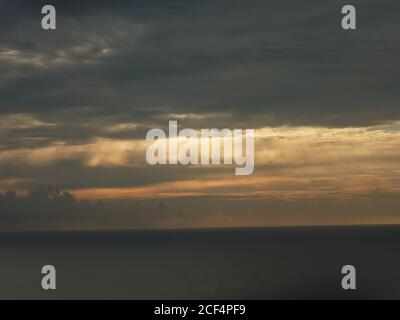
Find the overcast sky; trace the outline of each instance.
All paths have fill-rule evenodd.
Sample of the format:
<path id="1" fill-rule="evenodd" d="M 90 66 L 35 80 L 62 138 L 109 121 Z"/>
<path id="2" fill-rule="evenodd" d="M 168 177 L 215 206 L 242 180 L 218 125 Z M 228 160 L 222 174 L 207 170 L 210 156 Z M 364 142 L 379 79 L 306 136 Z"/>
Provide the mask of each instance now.
<path id="1" fill-rule="evenodd" d="M 393 213 L 400 208 L 394 200 L 400 191 L 400 85 L 398 80 L 399 64 L 400 2 L 395 0 L 352 0 L 357 9 L 358 31 L 342 31 L 340 10 L 348 1 L 326 0 L 296 1 L 292 0 L 134 1 L 50 1 L 57 9 L 57 31 L 41 30 L 41 7 L 49 1 L 0 1 L 0 190 L 14 189 L 21 192 L 42 186 L 55 185 L 68 190 L 80 199 L 168 199 L 193 198 L 193 204 L 213 198 L 214 210 L 228 215 L 238 206 L 227 200 L 241 201 L 265 217 L 242 220 L 243 225 L 277 224 L 277 218 L 268 220 L 268 215 L 277 213 L 276 200 L 286 209 L 278 224 L 308 224 L 352 222 L 331 210 L 329 219 L 320 219 L 314 213 L 332 208 L 331 201 L 350 201 L 353 205 L 341 206 L 355 216 L 353 223 L 398 223 Z M 150 128 L 166 128 L 169 120 L 178 120 L 181 128 L 256 128 L 256 171 L 251 177 L 235 177 L 232 167 L 152 167 L 145 163 L 146 133 Z M 362 215 L 364 201 L 373 202 L 379 212 Z M 172 210 L 182 209 L 175 201 Z M 312 211 L 306 201 L 314 202 Z"/>

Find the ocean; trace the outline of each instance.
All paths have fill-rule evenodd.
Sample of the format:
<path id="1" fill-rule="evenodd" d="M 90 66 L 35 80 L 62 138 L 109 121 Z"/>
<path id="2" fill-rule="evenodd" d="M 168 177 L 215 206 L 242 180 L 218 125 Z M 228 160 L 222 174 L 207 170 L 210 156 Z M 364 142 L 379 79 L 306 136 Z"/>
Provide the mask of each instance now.
<path id="1" fill-rule="evenodd" d="M 155 299 L 159 300 L 182 299 L 343 299 L 400 299 L 400 226 L 363 226 L 357 227 L 321 227 L 190 230 L 142 231 L 41 232 L 0 234 L 0 299 Z M 43 265 L 55 265 L 57 272 L 57 291 L 44 291 L 41 287 Z M 344 291 L 341 286 L 342 275 L 341 270 L 344 265 L 353 265 L 357 271 L 357 291 Z"/>

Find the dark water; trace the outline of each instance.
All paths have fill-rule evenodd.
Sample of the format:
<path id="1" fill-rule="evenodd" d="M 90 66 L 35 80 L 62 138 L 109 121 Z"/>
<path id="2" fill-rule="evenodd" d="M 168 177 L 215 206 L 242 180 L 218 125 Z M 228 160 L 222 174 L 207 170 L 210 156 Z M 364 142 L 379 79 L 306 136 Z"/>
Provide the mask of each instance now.
<path id="1" fill-rule="evenodd" d="M 89 232 L 18 234 L 0 234 L 0 299 L 221 299 L 334 299 L 374 298 L 379 299 L 400 298 L 400 227 L 349 227 L 345 228 L 302 228 L 193 231 Z M 41 291 L 41 267 L 47 263 L 57 267 L 57 289 L 54 293 Z M 356 266 L 358 291 L 346 292 L 341 289 L 341 267 L 348 264 Z"/>

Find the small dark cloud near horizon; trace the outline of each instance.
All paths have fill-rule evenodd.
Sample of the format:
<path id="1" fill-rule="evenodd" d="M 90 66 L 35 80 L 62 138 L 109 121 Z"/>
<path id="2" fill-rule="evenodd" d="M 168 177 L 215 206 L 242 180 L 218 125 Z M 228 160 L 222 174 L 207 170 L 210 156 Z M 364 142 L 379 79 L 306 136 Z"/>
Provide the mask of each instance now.
<path id="1" fill-rule="evenodd" d="M 159 221 L 172 219 L 175 215 L 165 204 L 162 200 L 153 201 L 152 203 L 144 205 L 141 200 L 130 201 L 126 203 L 122 202 L 109 203 L 101 200 L 95 201 L 90 201 L 77 200 L 72 193 L 64 191 L 57 187 L 48 186 L 30 190 L 26 195 L 18 195 L 16 191 L 10 190 L 0 194 L 0 230 L 7 231 L 7 230 L 18 231 L 34 230 L 87 229 L 91 229 L 95 227 L 102 229 L 113 228 L 122 228 L 134 229 L 146 227 L 150 227 L 157 228 Z"/>

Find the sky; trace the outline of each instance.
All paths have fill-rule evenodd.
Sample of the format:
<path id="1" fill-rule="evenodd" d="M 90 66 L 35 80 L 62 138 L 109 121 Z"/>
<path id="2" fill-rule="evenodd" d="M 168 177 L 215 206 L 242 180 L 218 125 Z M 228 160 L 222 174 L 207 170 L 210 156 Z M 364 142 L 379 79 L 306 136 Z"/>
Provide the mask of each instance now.
<path id="1" fill-rule="evenodd" d="M 113 228 L 124 226 L 143 228 L 328 225 L 339 224 L 399 224 L 400 161 L 400 86 L 398 81 L 400 41 L 399 1 L 352 0 L 357 12 L 357 31 L 344 31 L 341 27 L 341 8 L 349 2 L 336 0 L 282 1 L 258 0 L 181 1 L 176 0 L 92 1 L 59 0 L 41 1 L 0 0 L 0 188 L 0 192 L 17 191 L 0 197 L 0 230 L 62 227 Z M 146 133 L 153 128 L 168 128 L 168 120 L 177 120 L 180 128 L 255 129 L 255 173 L 250 176 L 235 176 L 231 166 L 151 166 L 146 163 Z M 57 12 L 57 28 L 54 32 L 41 30 L 41 7 L 47 4 L 55 5 Z"/>

